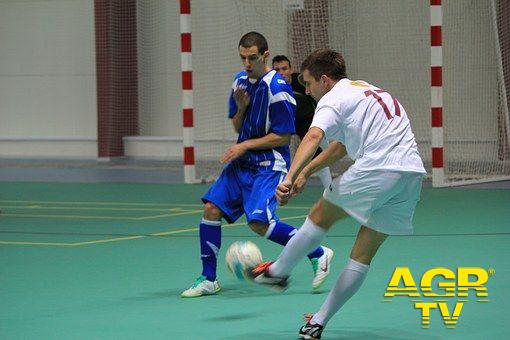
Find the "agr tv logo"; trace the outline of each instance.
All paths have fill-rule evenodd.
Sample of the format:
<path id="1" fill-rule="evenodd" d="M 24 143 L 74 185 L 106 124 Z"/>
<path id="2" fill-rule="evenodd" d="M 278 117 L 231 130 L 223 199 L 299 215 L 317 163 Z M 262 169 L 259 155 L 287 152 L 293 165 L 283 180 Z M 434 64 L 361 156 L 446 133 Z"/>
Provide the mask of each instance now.
<path id="1" fill-rule="evenodd" d="M 481 303 L 488 302 L 488 291 L 485 285 L 490 277 L 496 273 L 492 268 L 488 270 L 478 267 L 458 267 L 456 273 L 448 268 L 440 267 L 429 269 L 422 275 L 419 287 L 417 286 L 409 268 L 407 267 L 396 267 L 387 286 L 383 302 L 392 302 L 395 296 L 408 296 L 414 304 L 414 308 L 421 311 L 422 328 L 429 328 L 431 311 L 438 309 L 446 328 L 455 328 L 461 314 L 464 304 L 469 301 L 468 298 L 472 298 Z M 453 303 L 449 309 L 448 302 L 454 300 L 453 298 L 457 298 L 454 305 Z M 433 285 L 435 278 L 437 283 Z"/>

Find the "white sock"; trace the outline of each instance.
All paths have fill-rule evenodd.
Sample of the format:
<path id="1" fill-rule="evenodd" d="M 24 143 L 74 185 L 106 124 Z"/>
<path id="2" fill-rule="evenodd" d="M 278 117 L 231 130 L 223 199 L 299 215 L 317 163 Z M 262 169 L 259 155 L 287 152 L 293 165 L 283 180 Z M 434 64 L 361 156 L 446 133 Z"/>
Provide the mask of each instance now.
<path id="1" fill-rule="evenodd" d="M 326 167 L 316 172 L 324 188 L 328 188 L 332 181 L 332 177 L 331 172 L 329 167 Z"/>
<path id="2" fill-rule="evenodd" d="M 318 247 L 322 241 L 326 233 L 326 230 L 318 226 L 307 217 L 303 225 L 298 230 L 295 235 L 291 238 L 276 261 L 269 267 L 269 273 L 277 277 L 284 277 L 289 275 L 292 270 L 302 258 Z"/>
<path id="3" fill-rule="evenodd" d="M 350 259 L 347 265 L 343 270 L 319 311 L 315 313 L 311 321 L 312 324 L 316 324 L 325 325 L 330 319 L 345 303 L 349 299 L 356 293 L 361 286 L 369 269 L 369 265 L 363 264 L 352 259 Z"/>

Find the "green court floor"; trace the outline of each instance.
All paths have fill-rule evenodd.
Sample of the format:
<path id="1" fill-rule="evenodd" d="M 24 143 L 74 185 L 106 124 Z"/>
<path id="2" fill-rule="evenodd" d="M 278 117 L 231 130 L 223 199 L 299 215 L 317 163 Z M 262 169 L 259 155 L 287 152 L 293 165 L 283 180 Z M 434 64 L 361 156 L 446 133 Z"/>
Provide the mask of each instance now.
<path id="1" fill-rule="evenodd" d="M 294 270 L 290 290 L 280 294 L 238 281 L 229 274 L 223 262 L 224 251 L 235 240 L 249 239 L 258 245 L 267 259 L 276 258 L 281 247 L 257 236 L 241 221 L 223 227 L 223 246 L 220 253 L 219 278 L 222 289 L 219 295 L 193 299 L 180 299 L 180 292 L 189 286 L 200 273 L 197 225 L 201 215 L 200 195 L 206 190 L 206 185 L 92 184 L 0 182 L 0 339 L 296 339 L 303 313 L 316 311 L 347 260 L 358 226 L 352 218 L 339 222 L 323 242 L 335 251 L 333 274 L 317 294 L 311 290 L 312 271 L 305 259 Z M 425 188 L 415 216 L 415 235 L 388 238 L 373 263 L 363 287 L 329 323 L 323 336 L 327 339 L 509 339 L 506 307 L 510 297 L 510 190 L 480 189 L 435 189 Z M 456 272 L 458 267 L 480 267 L 490 271 L 487 299 L 479 299 L 470 291 L 455 328 L 446 329 L 438 309 L 431 309 L 429 328 L 422 328 L 420 312 L 408 296 L 396 296 L 389 302 L 383 296 L 395 266 L 409 267 L 418 286 L 422 274 L 431 268 L 446 267 Z M 302 223 L 311 205 L 321 194 L 320 189 L 312 187 L 289 206 L 279 209 L 279 216 L 297 227 Z M 458 297 L 444 300 L 451 312 Z"/>

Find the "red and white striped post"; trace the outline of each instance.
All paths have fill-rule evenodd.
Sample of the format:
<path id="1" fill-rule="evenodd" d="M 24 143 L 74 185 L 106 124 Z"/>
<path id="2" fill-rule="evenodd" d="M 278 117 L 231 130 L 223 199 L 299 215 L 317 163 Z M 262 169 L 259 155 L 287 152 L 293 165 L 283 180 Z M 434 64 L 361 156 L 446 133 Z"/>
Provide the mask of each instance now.
<path id="1" fill-rule="evenodd" d="M 184 169 L 184 179 L 185 183 L 196 183 L 194 145 L 193 100 L 192 67 L 191 27 L 191 11 L 190 0 L 180 0 L 180 20 L 181 42 L 181 61 L 182 83 L 182 102 L 183 124 L 183 147 Z"/>
<path id="2" fill-rule="evenodd" d="M 442 77 L 442 62 L 443 58 L 442 47 L 442 11 L 441 0 L 430 0 L 430 9 L 431 61 L 431 109 L 432 147 L 432 183 L 435 188 L 444 184 L 444 165 L 443 142 L 443 100 Z"/>

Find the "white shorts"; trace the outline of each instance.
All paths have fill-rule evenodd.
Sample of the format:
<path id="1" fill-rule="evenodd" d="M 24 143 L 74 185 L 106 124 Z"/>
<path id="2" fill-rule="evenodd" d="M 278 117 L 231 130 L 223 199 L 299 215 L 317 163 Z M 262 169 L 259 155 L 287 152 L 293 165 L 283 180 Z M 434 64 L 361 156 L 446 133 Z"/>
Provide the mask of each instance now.
<path id="1" fill-rule="evenodd" d="M 420 198 L 423 174 L 411 172 L 377 171 L 364 171 L 355 169 L 351 167 L 341 176 L 333 180 L 330 187 L 325 190 L 323 196 L 326 200 L 340 207 L 363 225 L 379 232 L 390 235 L 408 235 L 413 233 L 412 220 L 416 205 Z"/>

